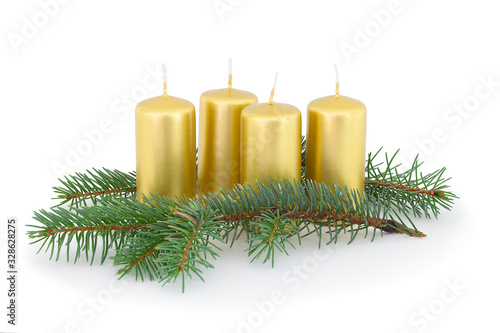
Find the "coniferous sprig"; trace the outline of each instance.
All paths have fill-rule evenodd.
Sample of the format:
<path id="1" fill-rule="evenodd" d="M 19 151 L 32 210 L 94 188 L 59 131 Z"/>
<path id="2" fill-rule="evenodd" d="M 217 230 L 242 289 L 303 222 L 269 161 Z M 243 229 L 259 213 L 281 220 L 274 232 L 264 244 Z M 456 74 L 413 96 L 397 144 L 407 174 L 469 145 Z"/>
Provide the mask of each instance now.
<path id="1" fill-rule="evenodd" d="M 79 207 L 69 211 L 59 207 L 34 212 L 34 219 L 41 223 L 41 225 L 27 225 L 35 230 L 28 231 L 28 236 L 33 239 L 35 243 L 42 242 L 41 246 L 39 251 L 45 248 L 46 252 L 50 250 L 50 258 L 59 259 L 62 248 L 66 247 L 68 262 L 70 257 L 70 248 L 73 241 L 76 247 L 74 257 L 75 263 L 84 252 L 86 260 L 92 264 L 95 258 L 99 242 L 102 248 L 101 263 L 106 259 L 111 248 L 119 249 L 129 237 L 134 236 L 137 231 L 147 227 L 147 222 L 143 218 L 137 219 L 141 213 L 135 209 L 139 207 L 135 201 L 112 200 L 100 199 L 100 205 Z"/>
<path id="2" fill-rule="evenodd" d="M 295 247 L 289 238 L 295 234 L 300 236 L 296 225 L 298 220 L 287 217 L 292 213 L 290 212 L 281 215 L 281 209 L 266 209 L 257 217 L 249 223 L 251 231 L 247 241 L 250 245 L 248 251 L 248 255 L 253 257 L 251 262 L 258 259 L 263 255 L 265 255 L 263 262 L 271 260 L 273 267 L 274 265 L 275 249 L 288 255 L 287 246 Z"/>
<path id="3" fill-rule="evenodd" d="M 215 241 L 223 243 L 222 235 L 227 228 L 227 224 L 223 221 L 218 220 L 214 212 L 204 207 L 201 203 L 191 202 L 188 206 L 180 207 L 174 213 L 174 217 L 163 223 L 157 230 L 159 234 L 165 241 L 159 244 L 156 248 L 159 253 L 156 261 L 161 265 L 157 272 L 160 277 L 160 282 L 167 283 L 174 281 L 180 276 L 182 283 L 182 290 L 184 291 L 186 277 L 192 278 L 196 274 L 203 282 L 202 272 L 201 268 L 213 268 L 213 265 L 209 262 L 207 258 L 215 259 L 219 256 L 218 251 L 222 251 L 215 243 Z"/>
<path id="4" fill-rule="evenodd" d="M 28 235 L 36 242 L 42 242 L 40 250 L 50 251 L 50 258 L 58 259 L 64 247 L 69 261 L 72 243 L 75 262 L 84 252 L 86 260 L 92 263 L 101 247 L 101 264 L 107 258 L 110 250 L 115 249 L 114 264 L 120 267 L 117 274 L 121 277 L 134 273 L 137 279 L 157 280 L 167 283 L 181 277 L 183 291 L 186 277 L 201 276 L 202 268 L 213 268 L 211 261 L 218 256 L 217 242 L 233 244 L 241 235 L 246 235 L 250 260 L 274 261 L 276 251 L 288 254 L 288 249 L 296 247 L 291 239 L 296 237 L 299 245 L 302 238 L 314 234 L 318 235 L 318 246 L 326 236 L 327 244 L 336 243 L 341 233 L 349 233 L 349 244 L 361 233 L 366 238 L 372 229 L 372 241 L 378 231 L 402 233 L 414 237 L 425 237 L 417 229 L 409 216 L 437 217 L 441 208 L 450 209 L 457 196 L 448 190 L 448 178 L 444 178 L 445 167 L 427 175 L 418 171 L 422 164 L 416 158 L 410 169 L 403 171 L 394 162 L 397 153 L 390 157 L 385 153 L 385 160 L 375 162 L 381 150 L 369 155 L 366 165 L 365 196 L 361 198 L 359 193 L 333 186 L 333 190 L 325 184 L 305 179 L 305 141 L 303 137 L 302 144 L 302 181 L 265 181 L 257 183 L 257 189 L 247 184 L 235 184 L 233 188 L 175 201 L 154 195 L 142 203 L 135 200 L 135 172 L 124 173 L 117 170 L 101 169 L 79 173 L 61 180 L 62 186 L 53 188 L 61 204 L 69 203 L 69 211 L 58 207 L 36 212 L 34 217 L 42 226 L 32 225 Z"/>
<path id="5" fill-rule="evenodd" d="M 392 216 L 389 207 L 383 203 L 391 201 L 368 202 L 362 201 L 357 193 L 345 194 L 346 189 L 342 190 L 337 187 L 333 190 L 321 183 L 282 180 L 257 183 L 257 190 L 247 184 L 237 184 L 234 188 L 193 198 L 176 201 L 154 195 L 152 199 L 145 199 L 144 203 L 124 198 L 104 198 L 95 206 L 82 206 L 69 211 L 59 208 L 34 213 L 36 218 L 43 226 L 31 226 L 34 230 L 27 233 L 35 242 L 44 241 L 41 248 L 50 249 L 57 260 L 61 251 L 65 246 L 69 257 L 71 239 L 77 239 L 75 261 L 83 251 L 92 263 L 96 254 L 98 239 L 102 240 L 101 264 L 113 245 L 116 252 L 114 264 L 124 266 L 117 272 L 121 277 L 135 271 L 136 279 L 157 279 L 166 283 L 181 277 L 183 288 L 185 278 L 195 275 L 201 277 L 201 269 L 213 267 L 210 261 L 217 257 L 219 249 L 215 242 L 228 243 L 230 231 L 237 233 L 237 226 L 242 225 L 248 230 L 249 254 L 255 260 L 263 256 L 264 260 L 274 262 L 275 249 L 287 253 L 287 246 L 295 247 L 288 239 L 296 235 L 298 240 L 313 233 L 322 234 L 321 229 L 326 227 L 329 243 L 336 242 L 341 231 L 351 233 L 350 241 L 354 240 L 361 231 L 370 229 L 401 233 L 422 238 L 423 234 L 406 226 L 404 222 Z"/>
<path id="6" fill-rule="evenodd" d="M 226 223 L 216 222 L 215 213 L 198 203 L 192 201 L 189 205 L 179 206 L 154 195 L 152 199 L 144 198 L 146 210 L 166 205 L 171 208 L 163 221 L 159 220 L 149 225 L 147 229 L 141 231 L 121 248 L 113 259 L 116 266 L 123 266 L 118 272 L 121 278 L 135 270 L 136 279 L 144 280 L 145 275 L 151 280 L 156 279 L 165 283 L 175 281 L 180 275 L 182 282 L 183 291 L 186 277 L 192 278 L 193 273 L 202 279 L 200 266 L 207 268 L 213 268 L 212 264 L 207 260 L 208 256 L 216 258 L 220 249 L 215 245 L 214 240 L 224 242 L 221 236 L 226 229 Z"/>
<path id="7" fill-rule="evenodd" d="M 381 150 L 380 148 L 375 154 L 369 154 L 366 166 L 365 190 L 368 198 L 386 198 L 386 200 L 390 200 L 394 208 L 409 218 L 409 214 L 418 217 L 422 217 L 431 218 L 431 213 L 436 218 L 440 213 L 440 208 L 450 210 L 453 203 L 458 197 L 449 190 L 448 181 L 452 178 L 445 178 L 444 173 L 446 169 L 445 167 L 428 174 L 424 174 L 418 171 L 424 162 L 418 162 L 418 155 L 416 156 L 410 169 L 404 171 L 400 170 L 401 165 L 394 162 L 397 156 L 398 151 L 390 157 L 385 153 L 385 161 L 375 162 Z"/>
<path id="8" fill-rule="evenodd" d="M 60 200 L 59 206 L 69 202 L 70 207 L 77 207 L 80 205 L 86 205 L 89 199 L 93 204 L 97 204 L 99 198 L 110 197 L 125 197 L 135 195 L 136 191 L 136 176 L 135 171 L 125 173 L 118 170 L 110 170 L 105 168 L 99 169 L 87 170 L 86 173 L 75 173 L 74 175 L 66 176 L 62 179 L 59 179 L 63 186 L 53 187 L 54 191 L 57 196 L 54 199 Z"/>
<path id="9" fill-rule="evenodd" d="M 135 276 L 136 280 L 144 281 L 146 278 L 151 281 L 161 278 L 158 274 L 159 265 L 156 261 L 158 254 L 157 246 L 165 240 L 155 231 L 157 226 L 153 224 L 146 228 L 138 231 L 136 237 L 129 237 L 123 246 L 118 249 L 116 255 L 112 258 L 115 266 L 121 266 L 117 273 L 121 278 L 133 272 Z"/>
<path id="10" fill-rule="evenodd" d="M 224 242 L 221 236 L 226 229 L 226 223 L 216 220 L 216 213 L 196 201 L 190 201 L 186 198 L 176 201 L 160 196 L 155 195 L 150 199 L 144 198 L 144 203 L 124 198 L 101 198 L 97 206 L 81 206 L 67 211 L 57 206 L 49 211 L 42 210 L 35 213 L 34 219 L 43 225 L 29 225 L 33 230 L 28 231 L 28 236 L 35 240 L 31 243 L 43 242 L 39 250 L 50 251 L 50 259 L 59 260 L 62 249 L 66 249 L 68 261 L 70 257 L 71 241 L 76 239 L 75 262 L 85 253 L 86 259 L 92 264 L 98 252 L 98 248 L 102 246 L 101 265 L 106 259 L 111 248 L 117 251 L 113 258 L 115 266 L 122 266 L 118 272 L 121 278 L 135 271 L 136 278 L 171 282 L 181 275 L 183 288 L 185 277 L 201 276 L 200 265 L 208 268 L 213 267 L 207 259 L 207 255 L 215 258 L 219 249 L 212 241 L 217 240 Z"/>
<path id="11" fill-rule="evenodd" d="M 236 184 L 233 189 L 223 190 L 219 193 L 208 193 L 192 200 L 202 202 L 220 215 L 219 220 L 227 222 L 230 231 L 234 231 L 233 236 L 240 233 L 235 228 L 243 223 L 249 223 L 249 255 L 253 257 L 252 262 L 264 254 L 264 261 L 273 260 L 275 249 L 281 252 L 287 253 L 286 247 L 293 244 L 287 240 L 296 235 L 300 243 L 301 238 L 311 234 L 311 228 L 318 234 L 321 243 L 321 228 L 327 228 L 328 243 L 336 242 L 340 232 L 350 232 L 351 236 L 350 242 L 357 236 L 359 231 L 366 230 L 365 237 L 369 228 L 382 231 L 401 233 L 416 237 L 424 237 L 422 233 L 409 227 L 396 216 L 391 215 L 390 201 L 382 200 L 371 202 L 367 202 L 360 199 L 359 193 L 340 188 L 334 185 L 334 191 L 325 184 L 312 181 L 302 182 L 285 180 L 257 182 L 258 191 L 248 184 Z"/>

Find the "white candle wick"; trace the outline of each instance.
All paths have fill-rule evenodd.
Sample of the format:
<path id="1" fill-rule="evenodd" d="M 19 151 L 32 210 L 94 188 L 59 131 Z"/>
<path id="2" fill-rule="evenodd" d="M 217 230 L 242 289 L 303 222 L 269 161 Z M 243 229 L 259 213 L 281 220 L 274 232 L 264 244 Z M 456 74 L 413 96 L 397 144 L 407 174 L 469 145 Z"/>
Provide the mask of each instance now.
<path id="1" fill-rule="evenodd" d="M 166 64 L 164 63 L 162 63 L 162 68 L 163 86 L 163 95 L 167 95 L 167 81 L 166 68 Z"/>
<path id="2" fill-rule="evenodd" d="M 335 72 L 336 78 L 336 94 L 338 97 L 339 93 L 339 78 L 338 69 L 336 63 L 334 63 Z"/>
<path id="3" fill-rule="evenodd" d="M 229 58 L 228 61 L 228 88 L 232 88 L 232 58 Z"/>
<path id="4" fill-rule="evenodd" d="M 269 104 L 273 104 L 274 103 L 273 99 L 275 91 L 277 85 L 278 75 L 280 73 L 276 72 L 275 75 L 274 82 L 271 92 L 269 102 Z"/>

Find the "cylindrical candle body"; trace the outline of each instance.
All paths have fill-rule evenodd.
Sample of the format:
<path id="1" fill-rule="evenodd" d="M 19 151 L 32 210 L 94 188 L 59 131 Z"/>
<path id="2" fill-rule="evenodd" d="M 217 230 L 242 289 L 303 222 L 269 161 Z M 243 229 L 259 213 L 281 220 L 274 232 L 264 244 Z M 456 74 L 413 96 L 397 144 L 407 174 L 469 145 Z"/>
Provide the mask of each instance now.
<path id="1" fill-rule="evenodd" d="M 256 180 L 275 179 L 300 179 L 301 173 L 301 112 L 295 107 L 287 104 L 277 103 L 272 104 L 262 103 L 249 106 L 244 109 L 241 116 L 241 183 L 248 182 L 254 187 Z"/>
<path id="2" fill-rule="evenodd" d="M 185 195 L 189 197 L 196 195 L 196 156 L 195 109 L 193 104 L 186 100 L 166 95 L 145 100 L 139 103 L 136 108 L 136 138 L 137 176 L 137 197 L 140 202 L 144 193 L 149 198 L 151 193 L 169 197 L 175 200 L 175 196 L 181 198 Z"/>
<path id="3" fill-rule="evenodd" d="M 308 123 L 306 153 L 306 178 L 325 183 L 333 189 L 332 182 L 342 187 L 346 186 L 359 191 L 362 196 L 364 195 L 365 152 L 366 142 L 366 107 L 361 101 L 338 95 L 333 95 L 314 100 L 308 106 Z"/>
<path id="4" fill-rule="evenodd" d="M 198 174 L 198 190 L 199 194 L 226 188 L 240 182 L 240 124 L 241 112 L 246 106 L 257 103 L 257 97 L 249 92 L 230 88 L 225 89 L 211 90 L 203 93 L 200 98 L 200 106 Z"/>

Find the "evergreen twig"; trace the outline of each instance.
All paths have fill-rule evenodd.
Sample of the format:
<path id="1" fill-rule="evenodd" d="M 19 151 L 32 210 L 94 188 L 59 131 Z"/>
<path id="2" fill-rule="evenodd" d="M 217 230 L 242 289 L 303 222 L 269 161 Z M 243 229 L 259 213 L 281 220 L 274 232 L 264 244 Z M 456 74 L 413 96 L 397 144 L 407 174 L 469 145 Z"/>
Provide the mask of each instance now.
<path id="1" fill-rule="evenodd" d="M 369 155 L 366 166 L 365 193 L 364 199 L 354 191 L 333 186 L 333 190 L 325 184 L 304 179 L 303 171 L 302 181 L 272 180 L 257 182 L 257 189 L 247 184 L 237 184 L 232 188 L 176 201 L 155 195 L 141 203 L 135 200 L 135 173 L 104 169 L 79 173 L 61 180 L 62 186 L 53 188 L 61 204 L 69 203 L 69 210 L 58 207 L 34 212 L 34 218 L 42 225 L 32 225 L 28 235 L 36 243 L 41 242 L 40 250 L 50 251 L 50 258 L 58 259 L 64 247 L 68 261 L 71 255 L 71 243 L 76 244 L 74 260 L 78 260 L 82 255 L 92 264 L 100 247 L 102 265 L 112 248 L 117 252 L 112 258 L 115 266 L 121 266 L 117 274 L 121 277 L 134 273 L 137 279 L 157 280 L 167 284 L 181 277 L 183 291 L 186 278 L 196 276 L 202 279 L 202 268 L 213 268 L 212 260 L 216 259 L 220 250 L 218 243 L 231 245 L 242 235 L 246 235 L 250 260 L 270 261 L 273 266 L 276 252 L 288 254 L 289 248 L 295 248 L 293 237 L 300 244 L 302 238 L 316 233 L 319 246 L 325 236 L 327 244 L 336 243 L 342 233 L 349 233 L 349 244 L 361 234 L 366 238 L 372 232 L 371 241 L 375 239 L 377 232 L 399 233 L 414 237 L 426 237 L 415 226 L 410 216 L 438 217 L 441 208 L 450 209 L 457 196 L 448 190 L 448 178 L 443 177 L 445 167 L 427 175 L 418 171 L 422 164 L 416 158 L 410 170 L 403 171 L 394 162 L 397 153 L 390 157 L 386 154 L 383 162 L 376 162 L 381 150 Z M 301 156 L 305 161 L 305 139 Z"/>
<path id="2" fill-rule="evenodd" d="M 56 207 L 48 211 L 35 212 L 35 217 L 43 226 L 30 226 L 36 229 L 27 233 L 35 242 L 43 241 L 41 248 L 51 251 L 51 256 L 58 260 L 62 247 L 66 246 L 68 259 L 72 238 L 77 239 L 75 261 L 83 251 L 92 264 L 96 254 L 99 237 L 102 245 L 101 264 L 105 260 L 112 246 L 115 250 L 114 263 L 123 267 L 117 272 L 122 277 L 135 271 L 136 279 L 157 279 L 165 283 L 175 281 L 180 275 L 183 289 L 185 278 L 195 275 L 202 279 L 201 268 L 213 268 L 209 260 L 216 258 L 220 249 L 215 242 L 228 243 L 229 233 L 236 232 L 237 226 L 243 224 L 248 231 L 249 254 L 252 262 L 263 256 L 265 262 L 269 260 L 274 264 L 275 250 L 286 253 L 288 247 L 295 248 L 289 238 L 296 236 L 299 240 L 311 234 L 311 227 L 320 235 L 322 227 L 327 229 L 328 243 L 336 242 L 341 231 L 350 233 L 350 243 L 354 240 L 360 231 L 365 230 L 365 238 L 369 229 L 400 233 L 415 237 L 425 237 L 422 233 L 409 227 L 396 216 L 392 216 L 389 208 L 382 202 L 367 202 L 360 199 L 359 194 L 351 191 L 346 194 L 336 186 L 333 190 L 321 183 L 281 180 L 275 181 L 258 182 L 256 190 L 248 184 L 238 184 L 233 188 L 177 201 L 155 195 L 152 199 L 144 198 L 144 203 L 124 198 L 101 198 L 98 205 L 76 207 L 69 211 Z"/>
<path id="3" fill-rule="evenodd" d="M 380 148 L 376 153 L 368 155 L 368 159 L 366 165 L 366 170 L 365 189 L 367 196 L 377 198 L 388 197 L 394 207 L 408 218 L 410 213 L 416 217 L 422 217 L 431 218 L 431 213 L 436 218 L 440 213 L 440 208 L 450 210 L 454 200 L 459 198 L 447 189 L 449 188 L 448 181 L 452 178 L 444 178 L 445 167 L 425 175 L 419 170 L 423 163 L 418 161 L 418 156 L 416 156 L 412 164 L 411 168 L 405 171 L 400 170 L 401 165 L 394 162 L 399 151 L 390 157 L 386 152 L 385 157 L 385 161 L 376 163 L 375 161 L 382 150 Z"/>
<path id="4" fill-rule="evenodd" d="M 65 176 L 64 179 L 59 179 L 63 186 L 53 187 L 54 191 L 57 195 L 54 199 L 60 200 L 59 206 L 69 202 L 70 207 L 77 207 L 80 205 L 87 205 L 89 200 L 94 204 L 98 203 L 99 198 L 108 197 L 114 197 L 118 196 L 125 197 L 135 195 L 136 191 L 136 176 L 135 171 L 125 173 L 118 170 L 110 170 L 105 168 L 99 169 L 87 170 L 86 173 L 75 173 L 75 175 Z"/>

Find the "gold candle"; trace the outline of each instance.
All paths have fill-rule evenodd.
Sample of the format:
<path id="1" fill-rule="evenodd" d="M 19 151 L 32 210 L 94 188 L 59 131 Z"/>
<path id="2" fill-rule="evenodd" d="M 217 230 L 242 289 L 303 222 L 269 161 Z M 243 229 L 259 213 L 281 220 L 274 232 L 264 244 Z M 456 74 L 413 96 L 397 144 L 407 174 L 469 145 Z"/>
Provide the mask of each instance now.
<path id="1" fill-rule="evenodd" d="M 280 103 L 274 103 L 273 99 L 277 77 L 277 73 L 269 102 L 251 105 L 245 108 L 241 115 L 241 183 L 247 182 L 255 187 L 256 180 L 273 179 L 300 179 L 301 171 L 301 114 L 298 108 L 291 105 Z"/>
<path id="2" fill-rule="evenodd" d="M 199 194 L 226 188 L 240 182 L 240 122 L 242 110 L 249 105 L 257 103 L 257 97 L 252 93 L 232 88 L 232 67 L 229 59 L 229 71 L 228 88 L 206 91 L 200 97 L 199 149 L 198 178 L 198 190 Z"/>
<path id="3" fill-rule="evenodd" d="M 306 155 L 306 178 L 325 183 L 330 186 L 334 183 L 342 187 L 346 186 L 359 191 L 362 196 L 364 195 L 365 154 L 366 138 L 366 107 L 362 102 L 339 94 L 338 72 L 335 65 L 337 79 L 335 95 L 321 98 L 312 101 L 308 106 L 308 121 Z"/>
<path id="4" fill-rule="evenodd" d="M 137 177 L 137 199 L 142 202 L 142 195 L 149 197 L 151 193 L 169 197 L 175 200 L 175 196 L 181 198 L 185 195 L 189 197 L 196 195 L 196 157 L 195 108 L 193 104 L 186 100 L 176 97 L 168 96 L 166 90 L 166 69 L 163 65 L 164 87 L 163 95 L 142 101 L 136 106 L 136 139 Z"/>

